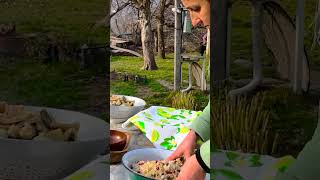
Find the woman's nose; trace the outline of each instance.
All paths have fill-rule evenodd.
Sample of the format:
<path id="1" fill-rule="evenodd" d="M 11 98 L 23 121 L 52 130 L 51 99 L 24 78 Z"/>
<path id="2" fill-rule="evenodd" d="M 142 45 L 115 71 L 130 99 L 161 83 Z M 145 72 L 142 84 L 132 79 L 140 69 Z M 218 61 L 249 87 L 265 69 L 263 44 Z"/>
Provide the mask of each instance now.
<path id="1" fill-rule="evenodd" d="M 195 19 L 192 19 L 192 25 L 195 27 L 202 23 L 201 19 L 197 18 L 193 18 Z"/>

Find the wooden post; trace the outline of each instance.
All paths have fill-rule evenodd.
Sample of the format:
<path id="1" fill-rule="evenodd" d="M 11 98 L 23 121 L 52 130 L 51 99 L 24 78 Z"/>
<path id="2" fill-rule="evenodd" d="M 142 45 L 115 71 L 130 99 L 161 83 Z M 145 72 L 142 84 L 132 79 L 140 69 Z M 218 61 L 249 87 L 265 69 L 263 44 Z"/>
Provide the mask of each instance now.
<path id="1" fill-rule="evenodd" d="M 87 52 L 88 47 L 87 44 L 83 44 L 80 49 L 81 49 L 80 52 L 80 67 L 81 69 L 85 69 L 86 64 Z"/>
<path id="2" fill-rule="evenodd" d="M 211 20 L 210 24 L 211 24 L 210 28 L 211 34 L 210 38 L 211 50 L 210 55 L 211 53 L 210 59 L 211 63 L 210 78 L 211 79 L 214 81 L 210 83 L 212 89 L 217 85 L 221 85 L 221 82 L 225 80 L 226 78 L 226 74 L 227 39 L 227 32 L 228 32 L 227 28 L 228 24 L 227 25 L 228 19 L 228 1 L 227 0 L 223 1 L 212 1 L 211 4 Z"/>
<path id="3" fill-rule="evenodd" d="M 304 51 L 304 11 L 305 1 L 303 0 L 296 0 L 296 27 L 295 56 L 294 71 L 293 90 L 295 93 L 300 94 L 302 91 L 302 63 Z"/>
<path id="4" fill-rule="evenodd" d="M 262 1 L 252 1 L 252 48 L 253 68 L 253 78 L 250 82 L 250 83 L 240 88 L 236 89 L 230 91 L 228 95 L 231 97 L 237 96 L 238 95 L 245 94 L 255 89 L 261 82 L 263 78 L 262 66 L 261 61 L 261 50 L 262 40 L 261 36 L 262 32 L 263 10 Z"/>
<path id="5" fill-rule="evenodd" d="M 179 90 L 181 85 L 181 51 L 182 43 L 181 39 L 182 31 L 182 26 L 181 22 L 182 18 L 182 11 L 180 5 L 181 1 L 179 0 L 175 0 L 175 29 L 174 34 L 175 38 L 174 49 L 174 90 Z"/>
<path id="6" fill-rule="evenodd" d="M 226 62 L 226 78 L 229 78 L 230 77 L 230 73 L 231 57 L 231 39 L 232 33 L 231 35 L 232 25 L 232 4 L 230 3 L 228 3 L 228 18 L 227 31 L 228 29 L 227 34 L 227 45 Z"/>

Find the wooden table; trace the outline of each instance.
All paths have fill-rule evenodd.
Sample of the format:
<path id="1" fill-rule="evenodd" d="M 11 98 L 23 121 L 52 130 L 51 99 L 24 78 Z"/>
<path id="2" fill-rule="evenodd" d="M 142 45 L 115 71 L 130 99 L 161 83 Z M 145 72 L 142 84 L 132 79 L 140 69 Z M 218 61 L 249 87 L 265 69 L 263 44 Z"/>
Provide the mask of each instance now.
<path id="1" fill-rule="evenodd" d="M 181 90 L 182 92 L 186 92 L 190 90 L 191 90 L 192 86 L 192 64 L 194 63 L 198 63 L 201 59 L 202 61 L 202 65 L 201 80 L 200 84 L 201 83 L 200 87 L 202 91 L 206 90 L 206 82 L 205 78 L 206 66 L 206 61 L 204 56 L 196 56 L 192 55 L 182 54 L 181 57 L 181 63 L 188 63 L 188 68 L 189 68 L 188 72 L 189 86 L 185 89 Z M 181 71 L 181 80 L 182 78 L 182 69 Z"/>

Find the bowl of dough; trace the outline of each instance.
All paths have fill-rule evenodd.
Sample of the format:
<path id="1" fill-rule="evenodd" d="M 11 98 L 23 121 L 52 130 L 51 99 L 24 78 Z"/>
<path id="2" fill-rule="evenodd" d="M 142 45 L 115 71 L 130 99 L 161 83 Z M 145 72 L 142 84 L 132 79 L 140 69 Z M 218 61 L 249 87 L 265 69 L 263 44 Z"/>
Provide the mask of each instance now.
<path id="1" fill-rule="evenodd" d="M 143 110 L 146 104 L 146 103 L 144 100 L 137 97 L 121 95 L 111 95 L 110 98 L 110 118 L 117 123 L 120 123 L 125 121 L 139 112 Z"/>
<path id="2" fill-rule="evenodd" d="M 107 140 L 109 126 L 103 120 L 86 114 L 72 111 L 44 107 L 40 107 L 17 105 L 10 105 L 5 102 L 0 102 L 0 172 L 0 179 L 48 180 L 62 179 L 80 168 L 96 158 L 101 154 L 106 153 L 108 144 Z"/>
<path id="3" fill-rule="evenodd" d="M 184 157 L 181 157 L 171 161 L 164 160 L 172 153 L 172 151 L 160 149 L 152 148 L 143 148 L 141 149 L 136 149 L 128 152 L 124 155 L 122 159 L 122 163 L 126 169 L 131 180 L 176 180 L 185 161 Z M 206 174 L 205 180 L 210 180 L 210 174 Z"/>

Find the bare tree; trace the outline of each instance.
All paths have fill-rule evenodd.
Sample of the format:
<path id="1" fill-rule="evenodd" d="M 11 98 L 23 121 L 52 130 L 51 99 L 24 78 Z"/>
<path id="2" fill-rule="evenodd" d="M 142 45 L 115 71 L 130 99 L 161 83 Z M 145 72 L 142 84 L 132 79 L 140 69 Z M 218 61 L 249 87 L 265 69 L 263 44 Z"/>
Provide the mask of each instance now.
<path id="1" fill-rule="evenodd" d="M 136 6 L 139 9 L 140 15 L 139 19 L 141 28 L 141 39 L 143 52 L 144 62 L 142 69 L 147 70 L 154 70 L 158 69 L 155 61 L 154 50 L 154 42 L 152 30 L 151 21 L 151 1 L 149 0 L 131 0 Z"/>
<path id="2" fill-rule="evenodd" d="M 124 9 L 128 6 L 130 5 L 130 1 L 126 0 L 112 0 L 112 3 L 113 4 L 109 4 L 110 2 L 108 2 L 107 7 L 108 8 L 107 15 L 103 18 L 95 22 L 95 23 L 91 28 L 93 32 L 97 27 L 103 26 L 108 27 L 109 27 L 110 23 L 110 19 L 118 13 Z M 113 10 L 110 13 L 110 6 Z"/>
<path id="3" fill-rule="evenodd" d="M 124 9 L 131 4 L 130 1 L 126 0 L 123 1 L 119 0 L 111 0 L 115 3 L 113 3 L 113 8 L 114 8 L 110 15 L 110 19 L 111 18 L 116 15 L 116 14 Z"/>
<path id="4" fill-rule="evenodd" d="M 164 34 L 164 30 L 165 18 L 164 14 L 166 9 L 167 8 L 171 5 L 173 5 L 173 1 L 171 0 L 160 0 L 158 13 L 156 17 L 157 21 L 157 48 L 158 56 L 164 59 L 165 59 L 165 51 Z"/>

